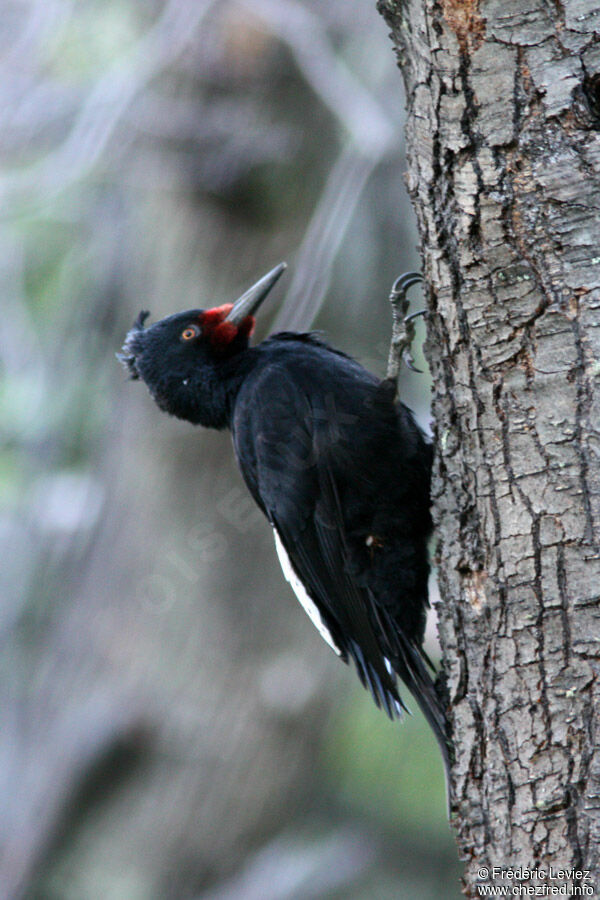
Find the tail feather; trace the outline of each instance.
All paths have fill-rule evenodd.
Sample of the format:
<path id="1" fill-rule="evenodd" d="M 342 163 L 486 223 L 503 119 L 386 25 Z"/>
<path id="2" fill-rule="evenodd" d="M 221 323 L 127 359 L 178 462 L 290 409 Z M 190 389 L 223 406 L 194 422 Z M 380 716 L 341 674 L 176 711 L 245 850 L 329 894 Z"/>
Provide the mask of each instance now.
<path id="1" fill-rule="evenodd" d="M 388 664 L 382 674 L 366 659 L 361 647 L 356 641 L 350 639 L 348 648 L 355 665 L 357 672 L 362 683 L 370 692 L 377 707 L 384 709 L 390 719 L 401 718 L 404 712 L 408 711 L 397 691 L 395 675 Z"/>

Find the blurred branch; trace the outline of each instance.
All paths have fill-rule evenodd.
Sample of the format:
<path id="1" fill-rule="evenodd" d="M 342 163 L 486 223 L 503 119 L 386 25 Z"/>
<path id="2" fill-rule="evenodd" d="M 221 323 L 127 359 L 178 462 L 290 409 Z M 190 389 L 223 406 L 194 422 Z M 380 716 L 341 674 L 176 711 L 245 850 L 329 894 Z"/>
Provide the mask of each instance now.
<path id="1" fill-rule="evenodd" d="M 51 37 L 55 40 L 62 26 L 69 20 L 73 6 L 73 0 L 37 0 L 31 7 L 31 12 L 23 27 L 20 35 L 0 62 L 0 83 L 5 85 L 15 78 L 15 72 L 22 74 L 24 63 L 31 67 L 32 61 L 37 59 L 35 48 L 42 46 Z"/>
<path id="2" fill-rule="evenodd" d="M 347 130 L 357 151 L 378 160 L 397 146 L 398 136 L 397 128 L 374 98 L 348 68 L 329 40 L 321 19 L 293 0 L 236 0 L 251 13 L 260 17 L 274 34 L 287 44 L 293 53 L 302 75 L 320 99 Z"/>
<path id="3" fill-rule="evenodd" d="M 216 0 L 170 0 L 159 19 L 135 45 L 130 52 L 122 57 L 97 81 L 81 108 L 73 127 L 61 146 L 23 173 L 8 173 L 0 182 L 0 189 L 5 195 L 5 203 L 32 203 L 35 194 L 35 206 L 43 204 L 88 173 L 101 157 L 123 114 L 133 100 L 157 74 L 174 61 L 191 42 L 200 23 L 214 4 Z"/>
<path id="4" fill-rule="evenodd" d="M 292 282 L 273 326 L 274 330 L 304 330 L 310 327 L 321 307 L 326 293 L 333 263 L 366 183 L 377 165 L 398 147 L 399 138 L 397 129 L 378 102 L 350 71 L 329 40 L 322 21 L 305 7 L 291 0 L 239 0 L 242 6 L 261 17 L 270 30 L 289 46 L 306 81 L 347 131 L 348 139 L 330 172 L 297 254 Z"/>
<path id="5" fill-rule="evenodd" d="M 291 284 L 273 325 L 273 330 L 308 330 L 321 308 L 328 287 L 332 266 L 363 190 L 378 161 L 371 156 L 363 156 L 352 143 L 343 149 L 330 172 L 323 190 L 305 233 L 296 257 Z"/>
<path id="6" fill-rule="evenodd" d="M 76 804 L 79 790 L 85 790 L 87 780 L 117 749 L 136 746 L 146 733 L 138 713 L 114 694 L 102 687 L 84 697 L 77 695 L 52 696 L 55 683 L 49 682 L 43 696 L 32 700 L 30 704 L 21 704 L 10 698 L 3 705 L 3 732 L 12 739 L 3 743 L 3 763 L 0 769 L 0 785 L 3 802 L 0 812 L 0 870 L 2 874 L 2 896 L 14 900 L 22 896 L 26 886 L 40 860 L 51 848 L 62 828 L 66 812 Z M 57 716 L 53 705 L 57 702 L 68 705 L 62 716 Z M 40 733 L 44 735 L 43 753 L 38 742 Z"/>
<path id="7" fill-rule="evenodd" d="M 310 843 L 298 836 L 279 836 L 262 848 L 250 858 L 240 874 L 222 885 L 201 895 L 197 900 L 296 900 L 301 897 L 305 900 L 320 900 L 331 893 L 346 890 L 375 863 L 376 849 L 371 835 L 364 830 L 347 827 L 321 836 L 318 840 L 313 836 Z"/>

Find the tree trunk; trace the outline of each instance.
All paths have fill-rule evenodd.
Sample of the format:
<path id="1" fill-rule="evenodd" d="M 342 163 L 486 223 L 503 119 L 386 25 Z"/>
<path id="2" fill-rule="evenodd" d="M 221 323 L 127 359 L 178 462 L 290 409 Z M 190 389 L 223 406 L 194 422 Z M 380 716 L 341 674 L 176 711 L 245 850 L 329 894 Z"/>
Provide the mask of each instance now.
<path id="1" fill-rule="evenodd" d="M 600 61 L 600 4 L 591 0 L 480 2 L 476 0 L 380 0 L 379 9 L 391 27 L 405 82 L 408 107 L 408 184 L 418 218 L 430 310 L 428 354 L 433 376 L 436 449 L 434 501 L 441 594 L 440 633 L 450 693 L 450 715 L 457 755 L 453 773 L 453 808 L 468 896 L 482 896 L 478 883 L 488 880 L 512 887 L 520 877 L 531 885 L 575 883 L 585 896 L 600 888 L 600 755 L 598 745 L 600 607 L 599 499 L 600 219 Z M 555 872 L 559 869 L 591 870 L 587 878 Z M 510 875 L 509 866 L 538 871 Z"/>

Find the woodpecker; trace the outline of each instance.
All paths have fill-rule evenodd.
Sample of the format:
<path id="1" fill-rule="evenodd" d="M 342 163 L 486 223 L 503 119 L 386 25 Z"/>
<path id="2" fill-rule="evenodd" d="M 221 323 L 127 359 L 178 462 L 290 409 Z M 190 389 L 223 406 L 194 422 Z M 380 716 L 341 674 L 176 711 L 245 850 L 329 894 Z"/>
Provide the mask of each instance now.
<path id="1" fill-rule="evenodd" d="M 407 407 L 397 400 L 395 379 L 380 380 L 343 352 L 336 350 L 312 333 L 278 333 L 251 347 L 256 312 L 286 268 L 284 262 L 269 272 L 232 304 L 177 313 L 145 328 L 149 312 L 141 311 L 126 338 L 119 357 L 132 378 L 143 380 L 160 409 L 202 427 L 231 430 L 236 458 L 247 487 L 273 529 L 277 552 L 285 576 L 324 639 L 344 662 L 352 661 L 363 684 L 392 719 L 406 708 L 397 688 L 398 676 L 416 699 L 438 740 L 447 770 L 449 762 L 449 746 L 443 700 L 432 675 L 433 668 L 423 649 L 428 596 L 428 539 L 431 533 L 430 494 L 432 450 Z"/>

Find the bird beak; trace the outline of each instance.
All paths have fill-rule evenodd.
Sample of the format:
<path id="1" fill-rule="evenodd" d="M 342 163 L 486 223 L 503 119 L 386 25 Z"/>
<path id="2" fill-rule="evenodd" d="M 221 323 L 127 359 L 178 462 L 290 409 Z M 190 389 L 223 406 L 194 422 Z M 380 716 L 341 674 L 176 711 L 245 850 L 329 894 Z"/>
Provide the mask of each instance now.
<path id="1" fill-rule="evenodd" d="M 235 302 L 225 321 L 229 321 L 237 325 L 246 317 L 254 314 L 287 267 L 286 263 L 280 263 L 258 281 Z"/>

